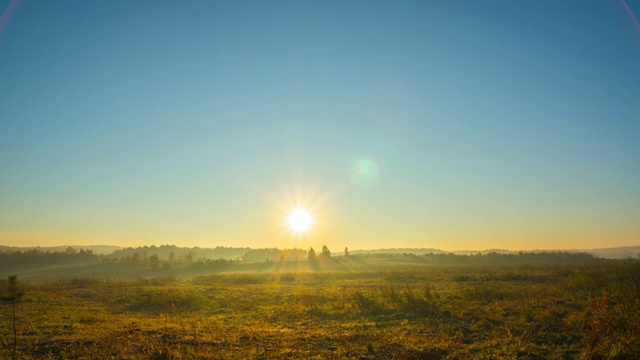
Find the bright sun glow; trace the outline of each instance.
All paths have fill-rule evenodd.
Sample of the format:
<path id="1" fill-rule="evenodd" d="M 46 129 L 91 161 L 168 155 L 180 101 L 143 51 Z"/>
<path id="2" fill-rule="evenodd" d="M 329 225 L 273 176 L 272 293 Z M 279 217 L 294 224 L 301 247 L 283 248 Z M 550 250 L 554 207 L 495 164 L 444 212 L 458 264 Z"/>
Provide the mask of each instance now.
<path id="1" fill-rule="evenodd" d="M 288 215 L 286 224 L 291 231 L 296 234 L 300 234 L 308 232 L 313 224 L 313 218 L 307 210 L 303 208 L 295 208 Z"/>

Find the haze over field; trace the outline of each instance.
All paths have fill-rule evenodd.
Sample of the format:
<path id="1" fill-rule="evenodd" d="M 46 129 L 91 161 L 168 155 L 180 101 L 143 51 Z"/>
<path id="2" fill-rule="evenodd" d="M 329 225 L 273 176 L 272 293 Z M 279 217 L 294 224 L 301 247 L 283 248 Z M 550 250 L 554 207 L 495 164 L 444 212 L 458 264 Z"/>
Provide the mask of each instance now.
<path id="1" fill-rule="evenodd" d="M 357 249 L 395 248 L 482 249 L 589 249 L 640 245 L 640 26 L 634 14 L 640 14 L 640 1 L 348 1 L 209 1 L 178 3 L 174 1 L 0 1 L 0 196 L 0 244 L 11 246 L 174 244 L 189 247 L 253 247 Z"/>

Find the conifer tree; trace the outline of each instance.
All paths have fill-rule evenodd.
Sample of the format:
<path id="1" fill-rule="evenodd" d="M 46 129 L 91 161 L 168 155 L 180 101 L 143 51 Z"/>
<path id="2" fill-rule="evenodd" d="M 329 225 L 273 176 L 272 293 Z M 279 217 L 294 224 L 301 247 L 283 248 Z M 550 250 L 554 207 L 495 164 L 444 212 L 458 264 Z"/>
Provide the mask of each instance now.
<path id="1" fill-rule="evenodd" d="M 324 259 L 329 259 L 331 257 L 331 253 L 327 246 L 325 245 L 324 244 L 322 248 L 322 252 L 321 254 Z"/>
<path id="2" fill-rule="evenodd" d="M 315 262 L 317 259 L 315 251 L 312 246 L 308 252 L 308 261 L 311 262 Z"/>

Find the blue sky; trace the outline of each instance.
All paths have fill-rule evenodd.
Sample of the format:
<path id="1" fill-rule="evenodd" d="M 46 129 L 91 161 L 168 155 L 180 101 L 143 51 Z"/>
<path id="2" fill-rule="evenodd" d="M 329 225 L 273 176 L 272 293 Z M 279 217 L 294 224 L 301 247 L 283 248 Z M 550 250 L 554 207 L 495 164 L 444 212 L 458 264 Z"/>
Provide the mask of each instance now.
<path id="1" fill-rule="evenodd" d="M 327 246 L 335 248 L 432 247 L 447 249 L 484 249 L 589 248 L 640 244 L 640 31 L 621 1 L 191 1 L 48 1 L 22 0 L 0 34 L 0 243 L 10 245 L 95 244 L 133 245 L 174 243 L 187 246 Z M 316 227 L 304 237 L 291 235 L 281 224 L 293 206 L 306 206 L 316 219 Z M 640 13 L 640 1 L 627 0 L 631 12 Z M 0 9 L 6 9 L 11 1 L 0 0 Z"/>

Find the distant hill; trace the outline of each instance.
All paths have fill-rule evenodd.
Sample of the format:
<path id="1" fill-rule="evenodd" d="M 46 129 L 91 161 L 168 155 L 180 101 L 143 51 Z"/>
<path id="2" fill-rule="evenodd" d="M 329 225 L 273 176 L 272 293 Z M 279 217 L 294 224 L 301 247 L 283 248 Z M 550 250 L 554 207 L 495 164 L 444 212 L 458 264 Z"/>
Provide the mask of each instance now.
<path id="1" fill-rule="evenodd" d="M 405 253 L 410 254 L 422 255 L 431 253 L 436 254 L 449 253 L 459 255 L 470 255 L 496 253 L 501 254 L 533 253 L 556 252 L 581 253 L 587 253 L 599 258 L 610 259 L 624 259 L 631 258 L 640 259 L 640 246 L 627 246 L 625 247 L 604 248 L 596 249 L 572 249 L 562 250 L 558 249 L 550 250 L 528 250 L 524 251 L 518 250 L 493 249 L 481 250 L 465 250 L 447 251 L 431 248 L 397 248 L 366 250 L 358 250 L 348 251 L 352 254 L 401 254 Z"/>
<path id="2" fill-rule="evenodd" d="M 597 257 L 611 259 L 625 259 L 629 258 L 640 259 L 640 246 L 628 246 L 624 247 L 606 248 L 586 250 L 586 252 L 590 253 Z"/>
<path id="3" fill-rule="evenodd" d="M 218 247 L 213 248 L 185 247 L 179 247 L 175 245 L 164 245 L 158 246 L 153 245 L 134 248 L 120 248 L 108 255 L 108 257 L 115 258 L 125 258 L 128 256 L 132 256 L 136 253 L 144 257 L 156 254 L 162 259 L 169 259 L 171 252 L 178 259 L 184 258 L 190 254 L 194 259 L 198 258 L 203 259 L 228 259 L 233 260 L 243 256 L 252 249 L 248 248 Z"/>
<path id="4" fill-rule="evenodd" d="M 33 247 L 13 247 L 0 245 L 0 252 L 7 252 L 24 251 L 34 249 L 36 249 L 42 252 L 63 252 L 70 247 L 78 251 L 81 249 L 87 250 L 91 250 L 94 254 L 101 254 L 105 255 L 113 253 L 115 251 L 123 248 L 118 246 L 104 245 L 86 245 L 82 246 L 78 245 L 68 245 L 60 246 L 40 247 L 41 246 Z"/>
<path id="5" fill-rule="evenodd" d="M 214 248 L 180 247 L 173 245 L 152 246 L 132 248 L 119 248 L 110 254 L 95 254 L 92 249 L 99 251 L 108 251 L 109 247 L 99 246 L 82 246 L 80 251 L 70 246 L 30 248 L 0 246 L 0 274 L 19 274 L 24 281 L 39 281 L 78 277 L 105 278 L 128 278 L 170 276 L 193 276 L 215 273 L 240 272 L 333 271 L 354 271 L 372 269 L 414 269 L 435 266 L 518 266 L 523 265 L 536 266 L 582 264 L 632 263 L 637 264 L 640 260 L 632 256 L 640 247 L 628 247 L 587 250 L 510 251 L 493 249 L 478 251 L 446 252 L 442 250 L 429 248 L 401 248 L 351 251 L 348 257 L 337 251 L 330 255 L 317 254 L 314 260 L 309 260 L 307 250 L 267 248 L 259 249 L 218 247 Z"/>
<path id="6" fill-rule="evenodd" d="M 32 249 L 36 249 L 42 252 L 64 252 L 68 248 L 91 250 L 94 254 L 120 258 L 121 257 L 131 256 L 136 252 L 145 252 L 149 254 L 157 253 L 162 258 L 167 258 L 170 252 L 174 252 L 176 256 L 184 256 L 192 251 L 198 258 L 213 259 L 237 259 L 253 253 L 264 252 L 266 249 L 256 249 L 245 247 L 230 247 L 198 248 L 178 247 L 174 245 L 150 246 L 131 248 L 107 245 L 90 245 L 86 246 L 72 245 L 45 247 L 16 247 L 0 245 L 0 252 L 6 252 L 24 251 Z M 449 253 L 459 255 L 470 255 L 496 253 L 503 254 L 554 252 L 587 253 L 599 258 L 610 259 L 626 259 L 631 258 L 640 259 L 640 246 L 626 246 L 619 247 L 591 249 L 541 250 L 529 250 L 523 251 L 499 249 L 447 251 L 433 248 L 386 248 L 367 250 L 349 250 L 349 254 L 413 254 L 418 255 L 431 254 L 444 254 Z M 339 249 L 332 249 L 334 256 L 341 256 L 343 252 Z M 280 250 L 273 248 L 274 252 Z"/>
<path id="7" fill-rule="evenodd" d="M 382 248 L 384 249 L 362 250 L 349 250 L 349 253 L 353 255 L 360 254 L 411 254 L 420 255 L 432 253 L 435 254 L 447 253 L 449 252 L 438 249 L 432 248 Z M 338 255 L 341 254 L 338 252 L 334 252 Z"/>

